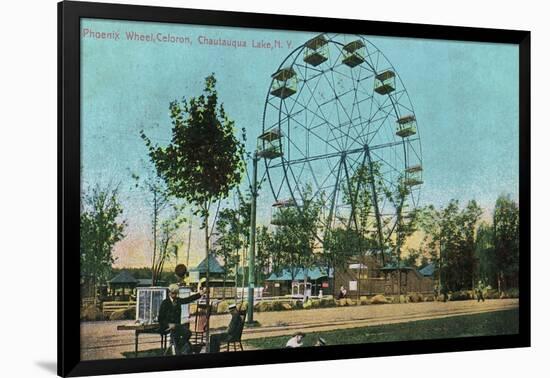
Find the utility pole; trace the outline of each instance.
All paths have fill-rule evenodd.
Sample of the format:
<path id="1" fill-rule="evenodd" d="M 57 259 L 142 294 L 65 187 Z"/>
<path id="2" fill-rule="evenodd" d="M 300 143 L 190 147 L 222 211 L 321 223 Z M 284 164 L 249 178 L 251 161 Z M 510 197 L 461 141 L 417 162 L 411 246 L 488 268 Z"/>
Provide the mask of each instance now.
<path id="1" fill-rule="evenodd" d="M 256 197 L 258 197 L 258 186 L 256 183 L 258 176 L 258 162 L 259 158 L 257 150 L 252 157 L 252 197 L 250 207 L 250 244 L 248 250 L 248 297 L 247 320 L 248 325 L 254 323 L 254 288 L 256 271 L 254 268 L 256 253 Z"/>
<path id="2" fill-rule="evenodd" d="M 252 186 L 251 191 L 252 195 L 251 202 L 250 227 L 250 242 L 248 254 L 248 296 L 247 319 L 247 323 L 250 324 L 254 323 L 253 316 L 254 299 L 255 277 L 255 253 L 256 231 L 256 201 L 258 193 L 257 186 L 257 170 L 259 155 L 257 151 L 255 151 L 252 158 L 253 163 Z"/>

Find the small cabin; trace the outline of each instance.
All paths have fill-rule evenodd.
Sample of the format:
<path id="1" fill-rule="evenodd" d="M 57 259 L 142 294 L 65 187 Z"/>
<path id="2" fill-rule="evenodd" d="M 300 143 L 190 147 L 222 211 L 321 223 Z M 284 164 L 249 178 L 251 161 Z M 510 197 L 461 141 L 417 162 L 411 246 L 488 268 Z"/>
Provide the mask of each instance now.
<path id="1" fill-rule="evenodd" d="M 362 40 L 358 39 L 347 44 L 343 48 L 343 57 L 342 62 L 351 68 L 355 67 L 365 62 L 365 45 Z"/>
<path id="2" fill-rule="evenodd" d="M 384 276 L 385 284 L 384 295 L 395 295 L 411 293 L 420 293 L 429 294 L 433 293 L 434 283 L 433 278 L 421 275 L 416 268 L 407 266 L 401 262 L 400 264 L 389 264 L 380 269 Z"/>
<path id="3" fill-rule="evenodd" d="M 297 77 L 296 73 L 292 67 L 288 67 L 286 68 L 282 68 L 272 75 L 273 81 L 271 91 L 270 90 L 271 95 L 284 99 L 291 96 L 297 92 Z"/>
<path id="4" fill-rule="evenodd" d="M 315 67 L 328 60 L 328 42 L 324 36 L 325 35 L 319 35 L 305 43 L 304 55 L 303 59 L 305 63 Z"/>
<path id="5" fill-rule="evenodd" d="M 381 73 L 380 73 L 375 76 L 375 86 L 374 90 L 379 94 L 384 95 L 388 94 L 394 91 L 396 86 L 395 83 L 395 74 L 392 70 L 387 70 Z"/>
<path id="6" fill-rule="evenodd" d="M 423 184 L 422 175 L 422 166 L 420 165 L 414 165 L 409 167 L 405 170 L 406 174 L 405 179 L 405 184 L 409 186 L 414 186 Z"/>
<path id="7" fill-rule="evenodd" d="M 268 159 L 274 159 L 283 156 L 281 145 L 281 140 L 282 134 L 279 127 L 274 127 L 261 134 L 258 138 L 258 147 L 257 147 L 260 157 Z"/>
<path id="8" fill-rule="evenodd" d="M 398 119 L 397 122 L 396 135 L 402 138 L 405 138 L 417 134 L 417 129 L 416 120 L 414 115 L 408 115 Z"/>

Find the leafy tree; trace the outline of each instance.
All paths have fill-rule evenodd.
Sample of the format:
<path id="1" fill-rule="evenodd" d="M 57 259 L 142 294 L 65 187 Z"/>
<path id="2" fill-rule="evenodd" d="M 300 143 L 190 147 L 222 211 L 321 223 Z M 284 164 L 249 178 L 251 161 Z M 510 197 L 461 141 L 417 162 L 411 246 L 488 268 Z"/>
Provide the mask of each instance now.
<path id="1" fill-rule="evenodd" d="M 320 215 L 321 207 L 320 202 L 311 198 L 311 189 L 307 187 L 303 190 L 304 196 L 303 204 L 296 204 L 296 206 L 281 207 L 278 210 L 279 225 L 273 234 L 272 255 L 273 266 L 275 271 L 280 272 L 284 268 L 290 269 L 293 281 L 300 268 L 306 270 L 311 267 L 315 262 L 314 251 L 319 244 L 318 233 L 320 226 Z"/>
<path id="2" fill-rule="evenodd" d="M 494 242 L 493 227 L 485 222 L 482 222 L 479 226 L 476 233 L 476 253 L 475 253 L 478 264 L 478 279 L 493 287 L 497 287 L 497 271 L 494 246 Z"/>
<path id="3" fill-rule="evenodd" d="M 256 240 L 257 244 L 255 262 L 256 267 L 255 271 L 257 276 L 255 282 L 262 282 L 266 277 L 269 273 L 269 271 L 271 264 L 271 252 L 274 247 L 274 242 L 272 234 L 266 226 L 257 227 L 257 233 Z"/>
<path id="4" fill-rule="evenodd" d="M 208 263 L 210 246 L 209 218 L 211 205 L 228 196 L 231 190 L 240 183 L 244 169 L 244 145 L 236 138 L 234 121 L 227 116 L 223 104 L 219 104 L 214 73 L 205 79 L 204 93 L 197 97 L 171 102 L 169 107 L 172 124 L 172 134 L 170 144 L 164 147 L 153 144 L 142 130 L 141 135 L 149 151 L 149 155 L 159 174 L 165 181 L 170 194 L 191 204 L 197 209 L 196 214 L 202 217 L 202 225 L 205 235 L 205 256 Z M 209 283 L 209 269 L 207 265 L 207 286 Z M 209 291 L 207 291 L 207 302 L 209 302 Z"/>
<path id="5" fill-rule="evenodd" d="M 223 260 L 225 272 L 224 279 L 224 286 L 230 271 L 234 268 L 235 272 L 235 287 L 238 287 L 239 269 L 239 265 L 241 258 L 241 254 L 247 251 L 249 245 L 250 217 L 250 208 L 251 200 L 249 196 L 245 198 L 237 187 L 236 194 L 238 201 L 235 208 L 226 208 L 220 211 L 216 223 L 216 230 L 219 235 L 217 243 L 219 247 L 213 251 Z M 244 281 L 240 283 L 244 287 Z M 245 275 L 242 275 L 243 281 Z"/>
<path id="6" fill-rule="evenodd" d="M 461 210 L 457 200 L 452 200 L 444 209 L 436 210 L 432 205 L 424 210 L 422 224 L 428 240 L 427 246 L 431 250 L 433 260 L 437 262 L 437 273 L 439 277 L 440 288 L 446 287 L 451 290 L 458 290 L 471 287 L 474 279 L 476 263 L 475 254 L 475 230 L 481 215 L 481 210 L 475 201 L 469 201 L 466 207 Z"/>
<path id="7" fill-rule="evenodd" d="M 239 212 L 235 209 L 227 208 L 220 211 L 216 224 L 216 229 L 220 236 L 217 242 L 218 248 L 214 250 L 214 253 L 222 259 L 224 266 L 224 273 L 223 286 L 225 287 L 228 274 L 233 267 L 237 267 L 240 257 L 239 253 L 245 243 L 242 236 L 245 226 L 239 216 Z"/>
<path id="8" fill-rule="evenodd" d="M 115 260 L 112 254 L 115 244 L 123 239 L 126 220 L 120 220 L 123 210 L 118 200 L 118 189 L 102 188 L 98 184 L 88 193 L 83 194 L 80 217 L 80 261 L 81 277 L 92 289 L 95 297 L 97 290 L 97 285 L 106 283 L 112 273 L 112 265 Z"/>
<path id="9" fill-rule="evenodd" d="M 333 255 L 333 260 L 338 264 L 349 258 L 353 250 L 354 256 L 362 256 L 369 249 L 378 250 L 383 262 L 385 246 L 383 231 L 383 223 L 376 218 L 374 189 L 377 194 L 376 200 L 380 202 L 386 193 L 380 171 L 381 166 L 379 162 L 374 162 L 369 165 L 365 164 L 360 165 L 348 179 L 344 180 L 342 185 L 343 197 L 343 202 L 350 207 L 351 213 L 348 224 L 342 225 L 344 229 L 349 229 L 349 231 L 340 231 L 334 230 L 335 234 L 329 235 L 327 247 L 333 247 L 333 254 L 343 253 L 342 256 Z"/>
<path id="10" fill-rule="evenodd" d="M 498 283 L 499 291 L 501 291 L 518 285 L 517 281 L 519 272 L 519 209 L 518 204 L 511 200 L 510 196 L 500 195 L 496 202 L 493 217 L 493 229 L 495 257 L 495 263 L 498 273 Z"/>

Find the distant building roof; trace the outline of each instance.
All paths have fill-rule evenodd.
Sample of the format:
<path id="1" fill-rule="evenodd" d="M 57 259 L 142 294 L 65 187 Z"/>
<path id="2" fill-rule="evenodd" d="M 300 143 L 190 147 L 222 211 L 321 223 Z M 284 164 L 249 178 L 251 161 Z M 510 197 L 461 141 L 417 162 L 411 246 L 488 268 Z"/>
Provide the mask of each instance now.
<path id="1" fill-rule="evenodd" d="M 111 284 L 136 284 L 140 281 L 134 278 L 132 274 L 126 270 L 122 270 L 121 272 L 114 277 L 108 282 Z"/>
<path id="2" fill-rule="evenodd" d="M 426 277 L 430 277 L 433 276 L 435 270 L 435 266 L 432 262 L 421 269 L 420 268 L 419 273 Z"/>
<path id="3" fill-rule="evenodd" d="M 209 255 L 209 272 L 212 273 L 224 273 L 224 270 L 215 257 L 211 255 Z M 200 273 L 206 273 L 207 269 L 207 261 L 205 257 L 196 267 L 195 267 L 188 269 L 191 271 L 197 271 Z"/>
<path id="4" fill-rule="evenodd" d="M 145 287 L 152 286 L 152 279 L 148 278 L 150 279 L 138 279 L 138 284 L 137 286 L 141 287 Z M 156 286 L 165 286 L 166 282 L 162 280 L 158 280 Z"/>
<path id="5" fill-rule="evenodd" d="M 292 281 L 292 273 L 290 269 L 284 269 L 278 273 L 272 273 L 267 279 L 267 281 Z M 311 280 L 316 280 L 323 277 L 329 277 L 325 268 L 314 267 L 306 270 L 307 272 L 307 277 Z M 304 281 L 304 270 L 301 268 L 297 268 L 294 273 L 294 280 L 299 281 Z"/>
<path id="6" fill-rule="evenodd" d="M 403 262 L 398 263 L 400 264 L 394 263 L 392 263 L 387 265 L 380 269 L 383 270 L 397 270 L 398 268 L 402 270 L 416 270 L 414 269 L 416 268 L 405 265 Z"/>

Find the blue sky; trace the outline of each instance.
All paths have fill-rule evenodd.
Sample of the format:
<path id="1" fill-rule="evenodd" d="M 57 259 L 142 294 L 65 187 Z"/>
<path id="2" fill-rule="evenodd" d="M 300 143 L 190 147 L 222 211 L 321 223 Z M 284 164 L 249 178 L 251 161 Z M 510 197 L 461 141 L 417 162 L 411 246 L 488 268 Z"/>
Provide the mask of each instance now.
<path id="1" fill-rule="evenodd" d="M 170 134 L 169 101 L 202 93 L 204 77 L 213 72 L 217 75 L 219 97 L 238 128 L 247 128 L 249 152 L 255 148 L 255 136 L 261 133 L 265 100 L 271 81 L 271 75 L 293 50 L 318 33 L 309 33 L 102 20 L 82 20 L 81 96 L 82 146 L 81 158 L 83 185 L 120 183 L 121 196 L 129 226 L 127 239 L 118 245 L 116 253 L 121 265 L 143 265 L 148 261 L 148 210 L 143 200 L 143 194 L 131 189 L 130 173 L 142 173 L 147 162 L 146 149 L 138 133 L 142 129 L 158 144 L 167 144 Z M 454 197 L 463 202 L 474 198 L 489 212 L 498 194 L 507 193 L 518 199 L 518 51 L 516 46 L 509 45 L 363 36 L 378 47 L 393 65 L 407 89 L 415 111 L 422 145 L 424 180 L 421 190 L 420 205 L 433 204 L 440 207 Z M 185 43 L 158 42 L 127 40 L 126 32 L 134 32 L 146 35 L 188 38 Z M 259 223 L 267 223 L 273 196 L 266 185 L 259 199 Z M 231 47 L 200 44 L 205 38 L 247 42 L 245 47 Z M 200 233 L 194 232 L 192 245 L 198 256 L 202 253 Z M 281 48 L 255 48 L 261 41 L 273 43 L 274 39 L 281 41 Z M 84 34 L 85 29 L 98 33 L 121 33 L 118 40 L 108 38 L 115 35 Z"/>

